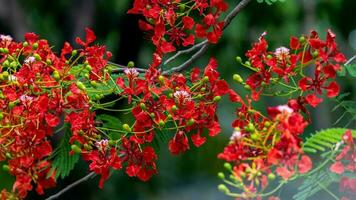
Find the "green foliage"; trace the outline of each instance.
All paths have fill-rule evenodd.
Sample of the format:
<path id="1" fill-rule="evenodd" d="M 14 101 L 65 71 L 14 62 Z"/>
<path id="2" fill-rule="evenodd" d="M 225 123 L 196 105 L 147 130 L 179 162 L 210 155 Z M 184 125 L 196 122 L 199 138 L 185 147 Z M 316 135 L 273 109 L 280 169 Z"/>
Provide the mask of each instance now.
<path id="1" fill-rule="evenodd" d="M 346 127 L 354 121 L 356 120 L 356 101 L 349 100 L 345 100 L 344 101 L 345 97 L 349 96 L 349 93 L 339 95 L 336 99 L 335 97 L 334 101 L 338 104 L 331 110 L 334 111 L 335 111 L 339 109 L 339 108 L 343 109 L 342 115 L 337 119 L 333 125 L 338 125 L 341 121 L 343 119 L 347 116 L 349 116 L 349 118 L 345 126 L 343 127 Z"/>
<path id="2" fill-rule="evenodd" d="M 101 114 L 96 117 L 96 120 L 98 120 L 102 122 L 102 127 L 107 129 L 118 130 L 122 130 L 122 123 L 120 119 L 114 116 L 105 114 Z M 120 137 L 120 133 L 113 131 L 108 130 L 107 132 L 111 140 L 112 139 L 119 139 Z"/>
<path id="3" fill-rule="evenodd" d="M 347 129 L 343 128 L 332 128 L 328 129 L 319 131 L 307 138 L 302 147 L 303 151 L 310 153 L 321 153 L 325 152 L 329 150 L 332 150 L 335 145 L 342 140 L 342 137 L 344 133 L 345 133 Z M 356 138 L 356 131 L 353 130 L 352 133 L 353 137 Z"/>
<path id="4" fill-rule="evenodd" d="M 285 2 L 285 0 L 257 0 L 258 3 L 263 3 L 264 2 L 268 4 L 268 5 L 272 5 L 274 3 L 279 2 L 277 1 L 281 2 Z"/>
<path id="5" fill-rule="evenodd" d="M 298 193 L 296 193 L 293 197 L 294 200 L 306 200 L 310 197 L 322 190 L 328 190 L 325 188 L 328 188 L 332 183 L 340 181 L 339 180 L 339 176 L 335 174 L 331 173 L 330 173 L 328 169 L 323 169 L 316 173 L 315 173 L 307 177 L 304 181 L 302 185 L 298 187 Z"/>
<path id="6" fill-rule="evenodd" d="M 70 142 L 69 144 L 70 134 L 70 129 L 68 124 L 64 124 L 64 134 L 59 144 L 52 155 L 54 158 L 52 164 L 52 169 L 49 171 L 48 176 L 52 175 L 55 170 L 56 173 L 55 178 L 61 177 L 63 179 L 67 176 L 68 176 L 70 172 L 75 166 L 75 165 L 79 160 L 79 154 L 70 155 L 71 147 Z"/>
<path id="7" fill-rule="evenodd" d="M 349 64 L 344 66 L 347 70 L 347 71 L 351 77 L 356 77 L 356 64 Z"/>

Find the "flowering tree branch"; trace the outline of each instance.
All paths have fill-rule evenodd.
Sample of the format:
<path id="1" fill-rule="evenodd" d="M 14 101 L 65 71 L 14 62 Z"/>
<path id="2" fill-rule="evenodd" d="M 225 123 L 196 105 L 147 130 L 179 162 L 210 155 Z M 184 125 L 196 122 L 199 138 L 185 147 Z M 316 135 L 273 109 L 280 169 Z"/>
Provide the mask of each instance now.
<path id="1" fill-rule="evenodd" d="M 91 178 L 95 177 L 97 175 L 93 172 L 90 173 L 78 180 L 67 186 L 63 189 L 57 193 L 45 199 L 46 200 L 53 200 L 58 198 L 66 192 L 70 190 L 78 185 L 83 182 L 87 181 Z"/>
<path id="2" fill-rule="evenodd" d="M 204 41 L 193 46 L 188 49 L 183 50 L 179 51 L 174 55 L 166 60 L 163 64 L 163 66 L 167 65 L 169 63 L 174 60 L 181 55 L 190 53 L 199 48 L 200 48 L 192 57 L 182 64 L 177 67 L 172 68 L 163 72 L 163 74 L 168 74 L 174 72 L 179 72 L 184 70 L 188 67 L 197 59 L 203 55 L 207 49 L 208 45 L 209 45 L 208 40 L 204 40 Z M 224 21 L 224 29 L 226 28 L 243 8 L 246 7 L 251 0 L 241 0 L 236 6 L 225 18 Z"/>

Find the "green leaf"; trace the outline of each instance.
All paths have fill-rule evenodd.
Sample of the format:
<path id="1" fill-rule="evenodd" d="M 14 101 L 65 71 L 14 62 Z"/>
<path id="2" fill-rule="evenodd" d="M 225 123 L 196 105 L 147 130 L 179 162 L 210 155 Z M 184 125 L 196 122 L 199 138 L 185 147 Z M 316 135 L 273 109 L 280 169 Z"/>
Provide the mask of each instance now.
<path id="1" fill-rule="evenodd" d="M 109 129 L 122 130 L 122 125 L 123 125 L 120 119 L 111 115 L 103 114 L 96 116 L 96 119 L 101 121 L 102 123 L 102 127 Z M 118 132 L 112 131 L 106 131 L 108 132 L 111 139 L 118 139 L 120 138 L 120 134 Z"/>
<path id="2" fill-rule="evenodd" d="M 70 171 L 72 171 L 75 166 L 75 165 L 79 160 L 79 154 L 70 155 L 71 148 L 70 145 L 69 141 L 71 133 L 70 132 L 70 128 L 68 124 L 65 124 L 64 130 L 64 134 L 59 144 L 55 150 L 53 155 L 54 157 L 52 164 L 52 167 L 47 176 L 51 176 L 55 171 L 56 173 L 55 178 L 61 177 L 63 179 L 67 176 L 69 175 Z"/>
<path id="3" fill-rule="evenodd" d="M 310 198 L 312 196 L 325 188 L 329 187 L 332 183 L 340 181 L 339 180 L 339 176 L 333 173 L 329 172 L 329 170 L 328 169 L 324 169 L 316 173 L 315 173 L 307 177 L 302 184 L 298 189 L 298 193 L 293 196 L 293 200 L 306 200 Z"/>
<path id="4" fill-rule="evenodd" d="M 308 138 L 306 140 L 303 144 L 303 148 L 302 146 L 303 151 L 310 153 L 319 153 L 324 152 L 328 150 L 331 150 L 336 144 L 342 140 L 342 136 L 343 136 L 347 129 L 343 128 L 332 128 L 328 129 L 319 131 L 314 134 L 313 134 Z M 355 139 L 356 137 L 356 130 L 352 130 L 352 134 Z"/>
<path id="5" fill-rule="evenodd" d="M 355 77 L 356 77 L 356 64 L 347 64 L 349 65 L 345 65 L 345 67 L 350 75 L 350 76 Z"/>

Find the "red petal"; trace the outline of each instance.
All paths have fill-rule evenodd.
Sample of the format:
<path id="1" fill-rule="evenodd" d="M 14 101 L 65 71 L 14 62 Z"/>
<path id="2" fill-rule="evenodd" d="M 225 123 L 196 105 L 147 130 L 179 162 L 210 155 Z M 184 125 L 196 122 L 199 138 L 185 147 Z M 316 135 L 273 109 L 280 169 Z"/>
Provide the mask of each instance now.
<path id="1" fill-rule="evenodd" d="M 327 96 L 330 97 L 334 97 L 338 95 L 339 93 L 340 88 L 339 87 L 337 83 L 335 82 L 331 82 L 329 86 L 325 89 L 327 89 Z"/>
<path id="2" fill-rule="evenodd" d="M 337 174 L 342 174 L 344 172 L 344 168 L 343 164 L 339 161 L 337 162 L 336 162 L 330 166 L 330 171 L 331 171 Z"/>
<path id="3" fill-rule="evenodd" d="M 294 50 L 296 50 L 300 48 L 300 46 L 299 39 L 295 37 L 291 37 L 290 40 L 290 48 Z"/>
<path id="4" fill-rule="evenodd" d="M 307 96 L 306 99 L 307 103 L 313 107 L 315 107 L 324 100 L 319 98 L 315 95 L 311 94 Z"/>
<path id="5" fill-rule="evenodd" d="M 298 167 L 299 173 L 303 174 L 308 172 L 312 167 L 312 163 L 311 159 L 307 156 L 305 155 L 304 154 L 298 164 Z"/>
<path id="6" fill-rule="evenodd" d="M 205 143 L 206 139 L 205 137 L 201 137 L 201 136 L 198 132 L 197 134 L 193 134 L 191 137 L 193 143 L 196 147 L 200 147 L 201 145 Z"/>
<path id="7" fill-rule="evenodd" d="M 96 37 L 94 32 L 90 29 L 88 28 L 85 29 L 86 33 L 86 43 L 87 45 L 95 41 Z"/>

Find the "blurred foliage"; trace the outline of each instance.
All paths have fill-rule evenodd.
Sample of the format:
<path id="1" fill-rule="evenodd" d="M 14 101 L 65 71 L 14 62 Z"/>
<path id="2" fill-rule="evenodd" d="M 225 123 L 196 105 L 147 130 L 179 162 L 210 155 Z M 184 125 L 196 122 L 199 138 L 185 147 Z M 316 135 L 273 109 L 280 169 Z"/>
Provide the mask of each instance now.
<path id="1" fill-rule="evenodd" d="M 337 40 L 346 56 L 350 57 L 356 53 L 355 44 L 351 43 L 356 40 L 356 18 L 354 12 L 356 5 L 356 0 L 288 0 L 283 3 L 275 0 L 270 0 L 259 3 L 264 0 L 256 0 L 246 7 L 225 31 L 222 39 L 218 45 L 210 47 L 207 53 L 193 65 L 202 67 L 206 65 L 210 56 L 218 58 L 221 75 L 242 95 L 246 93 L 240 85 L 232 83 L 232 74 L 237 73 L 246 78 L 249 72 L 237 64 L 234 58 L 238 55 L 243 57 L 244 53 L 259 36 L 264 31 L 268 32 L 267 38 L 271 50 L 276 47 L 289 45 L 289 35 L 309 34 L 310 28 L 317 29 L 323 38 L 327 29 L 331 29 L 337 34 Z M 234 105 L 223 99 L 219 112 L 219 117 L 223 127 L 223 134 L 209 140 L 203 147 L 198 150 L 192 146 L 190 151 L 184 155 L 178 156 L 170 156 L 166 145 L 159 141 L 159 160 L 158 164 L 159 174 L 147 183 L 141 182 L 123 175 L 123 171 L 115 172 L 102 191 L 97 188 L 98 179 L 94 179 L 65 194 L 61 199 L 84 199 L 95 200 L 118 199 L 124 200 L 147 199 L 181 199 L 227 199 L 215 189 L 219 181 L 216 177 L 216 173 L 221 170 L 222 162 L 216 159 L 217 154 L 222 151 L 232 131 L 230 125 L 234 117 Z M 53 44 L 55 50 L 59 51 L 64 41 L 74 41 L 76 34 L 83 35 L 84 27 L 88 26 L 94 29 L 98 37 L 98 42 L 106 44 L 108 48 L 114 55 L 113 61 L 124 64 L 133 59 L 140 66 L 145 67 L 150 63 L 153 47 L 147 39 L 147 35 L 140 32 L 137 27 L 137 17 L 125 14 L 132 2 L 131 0 L 79 0 L 75 1 L 65 0 L 18 0 L 23 12 L 28 31 L 35 32 Z M 308 133 L 317 129 L 330 127 L 337 119 L 340 113 L 331 114 L 331 108 L 335 106 L 335 102 L 326 101 L 313 115 L 315 125 L 309 127 Z M 46 192 L 50 194 L 81 177 L 88 171 L 84 164 L 75 168 L 71 176 L 64 180 L 59 180 L 59 188 Z M 356 86 L 350 77 L 341 77 L 342 93 L 350 93 L 346 100 L 355 99 Z M 0 32 L 15 35 L 15 31 L 10 26 L 7 21 L 0 20 Z M 282 199 L 291 199 L 289 191 L 294 191 L 298 186 L 292 186 L 280 192 Z M 6 176 L 4 172 L 0 172 L 0 187 L 7 186 L 11 177 Z M 261 111 L 265 106 L 279 104 L 279 100 L 270 98 L 260 104 Z M 179 63 L 190 56 L 186 55 L 172 63 L 169 68 Z M 43 198 L 33 194 L 27 199 L 39 199 Z M 228 0 L 232 8 L 236 4 L 237 0 Z M 88 6 L 88 10 L 82 11 L 77 8 Z M 321 195 L 317 198 L 328 200 L 327 193 L 325 197 Z M 83 13 L 90 14 L 89 18 L 84 18 Z M 6 1 L 0 1 L 0 6 L 4 6 Z M 271 7 L 267 2 L 275 2 Z M 124 107 L 126 103 L 121 102 L 120 106 Z"/>

